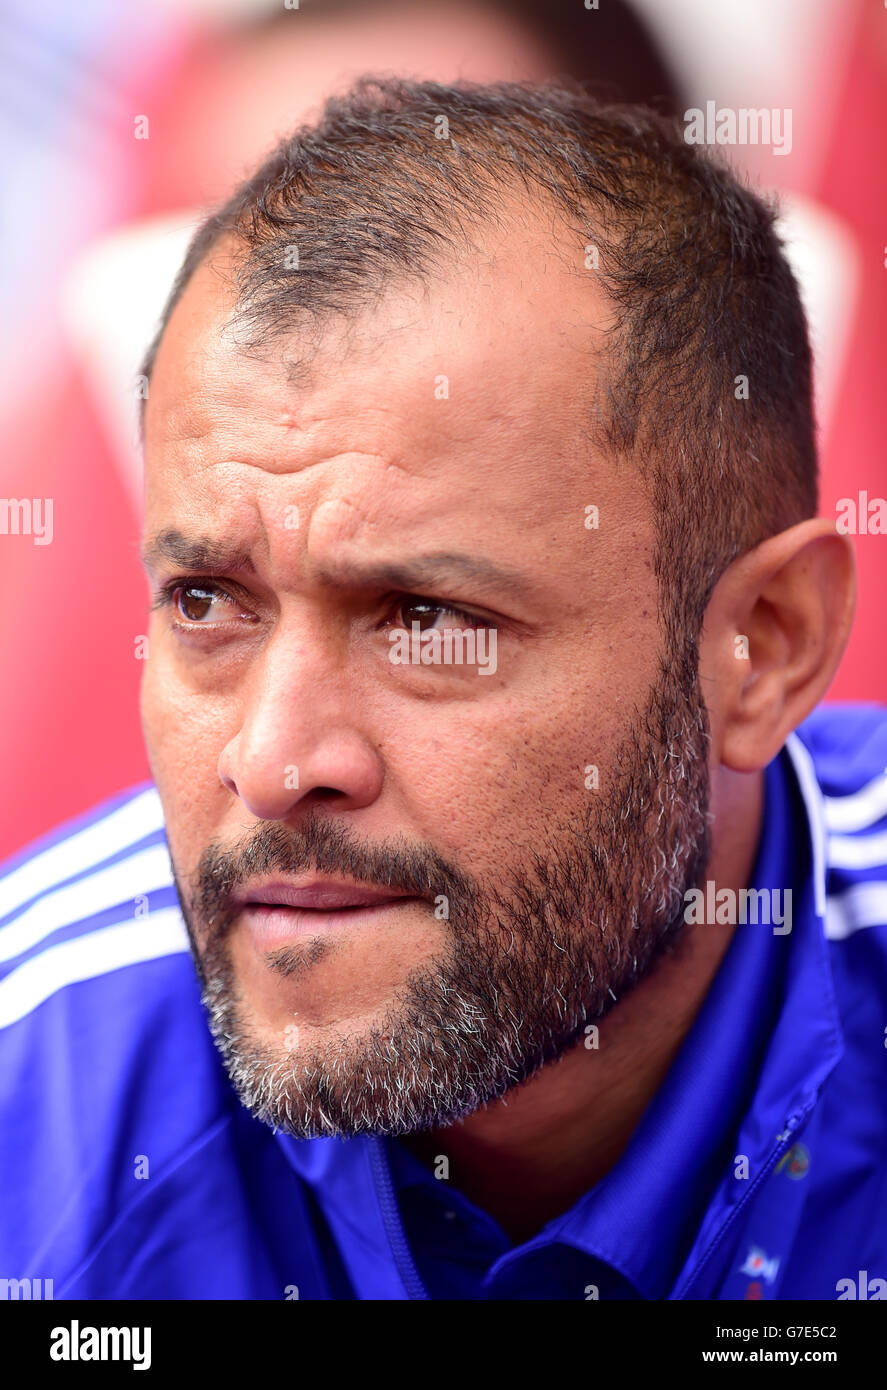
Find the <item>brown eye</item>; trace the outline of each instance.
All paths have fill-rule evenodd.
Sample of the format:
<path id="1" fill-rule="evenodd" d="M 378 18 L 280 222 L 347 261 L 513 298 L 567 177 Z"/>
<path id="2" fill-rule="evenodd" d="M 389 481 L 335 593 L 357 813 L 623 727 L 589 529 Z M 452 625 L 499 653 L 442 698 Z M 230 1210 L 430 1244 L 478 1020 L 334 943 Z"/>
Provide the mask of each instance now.
<path id="1" fill-rule="evenodd" d="M 470 628 L 478 625 L 478 620 L 459 609 L 440 603 L 420 598 L 400 600 L 398 611 L 403 620 L 404 629 L 411 630 L 413 622 L 418 623 L 421 631 L 432 629 L 443 614 L 449 621 L 444 625 L 453 628 L 457 627 Z"/>
<path id="2" fill-rule="evenodd" d="M 183 617 L 188 621 L 198 623 L 204 618 L 211 609 L 214 601 L 218 596 L 217 592 L 193 585 L 179 587 L 174 596 L 175 603 Z"/>
<path id="3" fill-rule="evenodd" d="M 400 612 L 404 619 L 404 626 L 409 629 L 414 622 L 418 622 L 421 630 L 426 630 L 431 627 L 442 612 L 448 611 L 441 606 L 418 600 L 412 601 L 408 600 L 401 603 Z"/>

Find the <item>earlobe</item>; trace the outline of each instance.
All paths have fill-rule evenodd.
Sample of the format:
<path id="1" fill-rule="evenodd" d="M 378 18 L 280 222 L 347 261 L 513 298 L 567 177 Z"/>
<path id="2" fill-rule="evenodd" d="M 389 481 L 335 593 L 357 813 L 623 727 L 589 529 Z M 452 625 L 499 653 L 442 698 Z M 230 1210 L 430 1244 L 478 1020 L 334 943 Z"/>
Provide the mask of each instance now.
<path id="1" fill-rule="evenodd" d="M 856 599 L 855 559 L 849 538 L 837 532 L 833 521 L 815 517 L 769 539 L 732 564 L 715 587 L 706 617 L 699 672 L 710 678 L 706 687 L 718 708 L 712 710 L 712 727 L 718 731 L 717 752 L 721 762 L 736 772 L 751 772 L 767 766 L 788 737 L 822 699 L 835 674 L 850 634 Z"/>

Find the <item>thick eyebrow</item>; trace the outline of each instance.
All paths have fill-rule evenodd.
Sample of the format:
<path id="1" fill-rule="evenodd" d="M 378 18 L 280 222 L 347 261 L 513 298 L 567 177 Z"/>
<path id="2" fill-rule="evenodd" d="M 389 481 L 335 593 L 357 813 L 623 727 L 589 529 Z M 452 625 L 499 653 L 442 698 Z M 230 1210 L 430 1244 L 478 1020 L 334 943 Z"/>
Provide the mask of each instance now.
<path id="1" fill-rule="evenodd" d="M 446 551 L 441 551 L 392 562 L 351 562 L 321 569 L 316 575 L 322 582 L 342 587 L 386 586 L 406 592 L 419 592 L 440 588 L 456 582 L 467 582 L 482 588 L 494 590 L 516 597 L 528 597 L 536 591 L 531 581 L 518 571 L 472 555 Z"/>
<path id="2" fill-rule="evenodd" d="M 143 549 L 141 558 L 143 567 L 151 573 L 161 568 L 164 561 L 169 562 L 178 567 L 208 575 L 220 575 L 231 572 L 255 572 L 255 566 L 248 552 L 205 537 L 190 539 L 177 530 L 169 529 L 156 535 Z"/>
<path id="3" fill-rule="evenodd" d="M 527 597 L 536 592 L 536 586 L 518 571 L 475 556 L 449 551 L 440 551 L 399 561 L 379 562 L 351 562 L 316 568 L 313 578 L 321 583 L 340 588 L 389 587 L 407 592 L 421 592 L 461 581 L 517 597 Z M 177 530 L 166 530 L 153 538 L 143 550 L 142 563 L 149 572 L 157 571 L 165 560 L 183 569 L 216 576 L 237 572 L 255 572 L 255 566 L 248 552 L 205 537 L 190 539 Z"/>

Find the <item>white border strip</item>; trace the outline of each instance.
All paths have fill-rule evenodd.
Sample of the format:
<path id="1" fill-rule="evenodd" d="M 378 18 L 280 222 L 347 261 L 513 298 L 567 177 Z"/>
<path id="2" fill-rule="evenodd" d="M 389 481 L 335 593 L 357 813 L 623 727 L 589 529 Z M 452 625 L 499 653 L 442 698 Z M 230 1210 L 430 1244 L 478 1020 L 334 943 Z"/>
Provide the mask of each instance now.
<path id="1" fill-rule="evenodd" d="M 190 948 L 184 923 L 178 908 L 165 908 L 139 919 L 104 928 L 59 944 L 25 962 L 0 981 L 0 1028 L 9 1026 L 21 1020 L 56 993 L 70 985 L 103 976 L 121 968 L 173 954 L 188 952 Z"/>
<path id="2" fill-rule="evenodd" d="M 0 880 L 0 919 L 4 918 L 46 889 L 52 887 L 105 861 L 163 826 L 163 815 L 159 796 L 155 787 L 151 787 L 91 824 L 65 838 L 27 860 Z"/>
<path id="3" fill-rule="evenodd" d="M 826 935 L 829 939 L 838 940 L 846 939 L 857 931 L 869 927 L 887 925 L 887 883 L 875 883 L 856 884 L 839 895 L 830 896 L 827 902 Z"/>
<path id="4" fill-rule="evenodd" d="M 853 871 L 857 870 L 887 867 L 887 831 L 876 834 L 855 838 L 847 836 L 831 836 L 829 842 L 829 862 L 834 867 Z"/>
<path id="5" fill-rule="evenodd" d="M 120 907 L 119 917 L 135 917 L 136 899 L 173 884 L 169 855 L 165 843 L 149 847 L 111 865 L 39 897 L 17 917 L 0 928 L 0 962 L 12 960 L 63 927 L 83 921 L 111 908 Z"/>
<path id="6" fill-rule="evenodd" d="M 828 830 L 833 833 L 847 833 L 869 828 L 887 816 L 887 771 L 854 793 L 843 796 L 824 798 L 825 817 Z"/>
<path id="7" fill-rule="evenodd" d="M 812 758 L 808 750 L 796 733 L 791 732 L 784 745 L 792 761 L 807 812 L 812 846 L 815 908 L 817 915 L 824 920 L 826 911 L 826 856 L 827 834 L 822 792 L 817 779 Z"/>

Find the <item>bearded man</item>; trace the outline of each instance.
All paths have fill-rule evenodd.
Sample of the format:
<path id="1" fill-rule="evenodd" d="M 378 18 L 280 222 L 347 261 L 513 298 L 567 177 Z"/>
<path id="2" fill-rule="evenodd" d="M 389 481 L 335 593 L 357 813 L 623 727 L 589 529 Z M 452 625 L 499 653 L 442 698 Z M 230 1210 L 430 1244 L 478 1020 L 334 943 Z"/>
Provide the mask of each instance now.
<path id="1" fill-rule="evenodd" d="M 12 864 L 0 883 L 4 1105 L 30 1157 L 77 1172 L 76 1194 L 16 1166 L 3 1174 L 16 1214 L 4 1265 L 54 1277 L 57 1296 L 94 1298 L 521 1299 L 836 1298 L 843 1276 L 885 1271 L 883 1050 L 887 875 L 887 719 L 879 708 L 819 709 L 847 640 L 856 595 L 851 542 L 817 512 L 817 467 L 807 323 L 770 208 L 675 126 L 639 107 L 608 107 L 564 86 L 477 85 L 366 79 L 289 137 L 196 233 L 146 360 L 144 561 L 153 599 L 141 706 L 154 783 L 127 793 Z"/>

